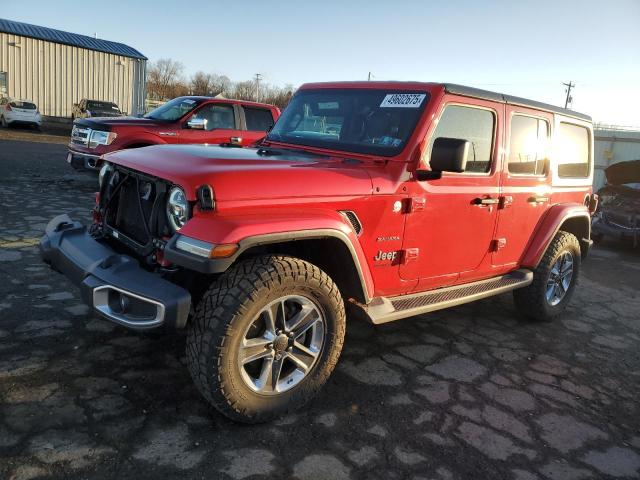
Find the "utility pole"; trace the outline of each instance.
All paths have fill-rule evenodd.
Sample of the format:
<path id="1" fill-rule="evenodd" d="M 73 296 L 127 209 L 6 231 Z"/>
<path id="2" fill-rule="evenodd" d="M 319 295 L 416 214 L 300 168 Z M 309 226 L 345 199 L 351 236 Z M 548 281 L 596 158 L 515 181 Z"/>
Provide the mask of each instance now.
<path id="1" fill-rule="evenodd" d="M 571 81 L 568 83 L 562 83 L 567 87 L 566 92 L 565 108 L 567 108 L 569 103 L 572 102 L 572 98 L 570 94 L 572 88 L 575 87 L 575 83 L 574 85 Z"/>
<path id="2" fill-rule="evenodd" d="M 260 99 L 259 94 L 259 83 L 262 77 L 262 74 L 258 73 L 255 74 L 256 88 L 256 102 L 259 102 Z"/>

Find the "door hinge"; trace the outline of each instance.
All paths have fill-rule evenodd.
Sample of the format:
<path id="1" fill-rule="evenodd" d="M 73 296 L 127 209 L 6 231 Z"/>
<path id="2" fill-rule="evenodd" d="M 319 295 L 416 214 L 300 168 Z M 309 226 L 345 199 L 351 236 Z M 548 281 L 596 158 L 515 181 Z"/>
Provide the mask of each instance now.
<path id="1" fill-rule="evenodd" d="M 491 241 L 491 251 L 496 252 L 500 250 L 506 246 L 507 244 L 507 239 L 505 238 L 498 238 Z"/>
<path id="2" fill-rule="evenodd" d="M 418 259 L 419 255 L 419 248 L 409 248 L 404 250 L 402 257 L 402 263 L 405 264 L 409 263 Z"/>
<path id="3" fill-rule="evenodd" d="M 407 213 L 411 213 L 419 211 L 424 211 L 426 206 L 426 198 L 422 197 L 413 197 L 408 199 L 408 202 L 406 210 Z"/>
<path id="4" fill-rule="evenodd" d="M 512 205 L 513 203 L 513 197 L 509 195 L 508 196 L 504 196 L 500 197 L 499 208 L 502 209 L 506 208 Z"/>

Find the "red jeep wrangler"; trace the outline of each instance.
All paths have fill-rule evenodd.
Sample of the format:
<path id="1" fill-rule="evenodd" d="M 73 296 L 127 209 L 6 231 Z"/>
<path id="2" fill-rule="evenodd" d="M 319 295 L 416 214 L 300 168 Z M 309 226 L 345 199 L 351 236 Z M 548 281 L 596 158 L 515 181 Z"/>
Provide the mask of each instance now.
<path id="1" fill-rule="evenodd" d="M 590 248 L 590 215 L 597 204 L 591 189 L 593 169 L 593 138 L 590 117 L 549 105 L 452 84 L 376 82 L 304 84 L 263 142 L 252 149 L 224 146 L 160 146 L 107 154 L 102 168 L 93 225 L 88 229 L 65 214 L 50 221 L 41 243 L 42 259 L 78 285 L 85 300 L 101 316 L 130 328 L 145 329 L 164 325 L 187 330 L 187 357 L 193 380 L 206 399 L 226 415 L 244 422 L 263 421 L 304 403 L 322 387 L 339 359 L 346 328 L 345 307 L 376 324 L 421 314 L 513 290 L 517 308 L 530 319 L 549 320 L 565 309 L 575 289 L 582 262 Z"/>
<path id="2" fill-rule="evenodd" d="M 249 145 L 264 137 L 280 115 L 280 110 L 275 106 L 251 102 L 206 97 L 191 96 L 176 98 L 151 111 L 141 118 L 129 117 L 105 118 L 107 117 L 75 118 L 73 125 L 67 158 L 67 162 L 77 170 L 99 170 L 101 165 L 100 157 L 107 153 L 123 149 L 142 147 L 159 144 L 196 143 Z"/>

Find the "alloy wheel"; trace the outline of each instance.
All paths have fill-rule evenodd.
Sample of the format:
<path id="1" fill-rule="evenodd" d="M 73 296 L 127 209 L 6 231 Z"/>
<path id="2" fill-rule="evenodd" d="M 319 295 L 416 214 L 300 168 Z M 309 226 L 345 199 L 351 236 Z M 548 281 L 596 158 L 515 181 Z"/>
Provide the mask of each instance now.
<path id="1" fill-rule="evenodd" d="M 265 306 L 252 321 L 242 337 L 238 355 L 238 364 L 243 380 L 250 389 L 262 395 L 273 395 L 280 394 L 298 385 L 309 373 L 315 365 L 324 345 L 326 326 L 325 318 L 320 309 L 308 298 L 296 294 L 281 297 Z"/>
<path id="2" fill-rule="evenodd" d="M 566 295 L 571 284 L 574 270 L 574 260 L 571 252 L 567 251 L 560 255 L 552 267 L 548 278 L 546 290 L 546 299 L 550 306 L 558 305 Z"/>

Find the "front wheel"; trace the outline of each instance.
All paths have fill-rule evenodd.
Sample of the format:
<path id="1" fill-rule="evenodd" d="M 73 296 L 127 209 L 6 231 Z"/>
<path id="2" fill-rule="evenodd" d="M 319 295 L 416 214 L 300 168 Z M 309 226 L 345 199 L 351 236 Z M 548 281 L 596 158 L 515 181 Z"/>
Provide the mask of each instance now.
<path id="1" fill-rule="evenodd" d="M 302 405 L 314 396 L 325 383 L 336 364 L 342 348 L 345 332 L 345 310 L 338 288 L 323 270 L 305 261 L 291 257 L 270 255 L 253 258 L 239 263 L 217 279 L 202 297 L 188 331 L 187 344 L 187 356 L 190 372 L 197 387 L 207 400 L 223 414 L 234 420 L 250 423 L 267 421 Z"/>
<path id="2" fill-rule="evenodd" d="M 538 266 L 534 271 L 534 281 L 528 286 L 514 291 L 514 298 L 516 306 L 525 316 L 535 320 L 551 320 L 563 312 L 570 301 L 577 283 L 580 270 L 581 253 L 578 240 L 573 234 L 563 231 L 559 231 L 551 242 Z"/>

